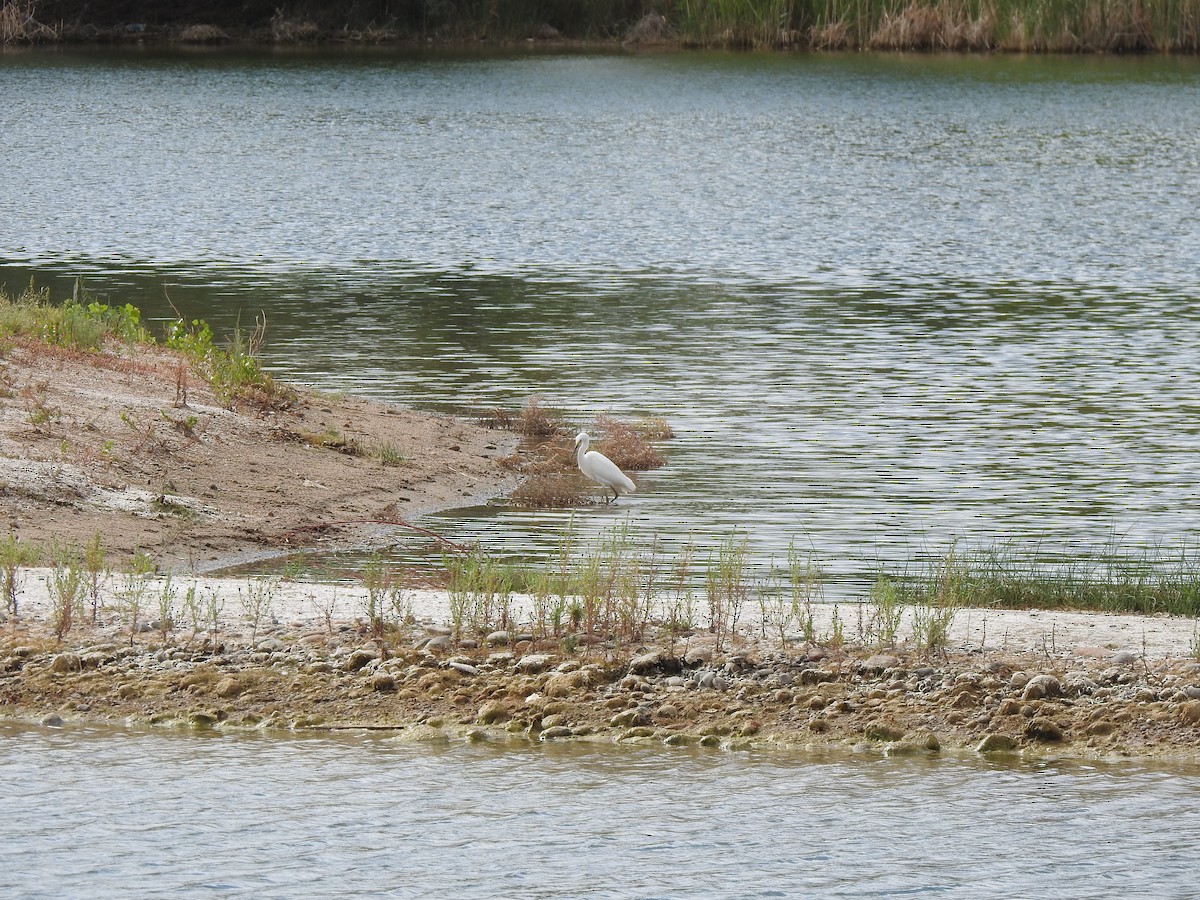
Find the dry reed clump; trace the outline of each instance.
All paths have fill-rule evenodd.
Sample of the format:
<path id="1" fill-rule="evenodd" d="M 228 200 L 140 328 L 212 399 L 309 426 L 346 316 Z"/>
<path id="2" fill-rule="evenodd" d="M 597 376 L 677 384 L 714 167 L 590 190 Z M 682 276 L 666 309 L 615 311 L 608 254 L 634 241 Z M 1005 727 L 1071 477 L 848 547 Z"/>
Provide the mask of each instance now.
<path id="1" fill-rule="evenodd" d="M 501 407 L 493 407 L 484 409 L 475 417 L 477 422 L 482 426 L 495 429 L 510 429 L 514 427 L 515 416 L 512 412 Z"/>
<path id="2" fill-rule="evenodd" d="M 626 43 L 637 44 L 663 44 L 669 39 L 669 27 L 666 18 L 657 12 L 649 12 L 629 28 L 626 33 L 624 39 Z"/>
<path id="3" fill-rule="evenodd" d="M 309 19 L 292 18 L 285 15 L 283 9 L 278 8 L 272 18 L 271 23 L 271 32 L 274 41 L 278 43 L 301 43 L 317 40 L 321 35 L 320 28 Z"/>
<path id="4" fill-rule="evenodd" d="M 605 434 L 603 439 L 597 442 L 597 448 L 620 468 L 635 471 L 644 471 L 660 467 L 665 461 L 662 456 L 635 427 L 606 415 L 602 414 L 596 417 L 596 427 Z"/>
<path id="5" fill-rule="evenodd" d="M 203 24 L 186 26 L 179 34 L 179 39 L 182 43 L 202 45 L 224 43 L 230 40 L 229 35 L 221 29 L 215 26 Z"/>
<path id="6" fill-rule="evenodd" d="M 673 438 L 675 434 L 669 423 L 662 416 L 648 416 L 640 419 L 631 426 L 637 433 L 647 440 L 665 440 Z"/>
<path id="7" fill-rule="evenodd" d="M 849 23 L 844 20 L 835 20 L 812 26 L 809 35 L 809 44 L 814 49 L 834 51 L 853 49 L 856 45 Z"/>
<path id="8" fill-rule="evenodd" d="M 0 6 L 0 44 L 21 43 L 36 43 L 42 41 L 56 41 L 59 37 L 58 31 L 35 20 L 36 0 L 5 0 Z"/>
<path id="9" fill-rule="evenodd" d="M 539 475 L 528 480 L 515 490 L 510 496 L 511 503 L 518 507 L 529 509 L 546 509 L 594 505 L 596 501 L 583 487 L 577 479 L 561 475 Z"/>
<path id="10" fill-rule="evenodd" d="M 958 51 L 991 49 L 995 41 L 995 25 L 991 15 L 985 8 L 977 19 L 968 19 L 966 9 L 928 6 L 913 3 L 898 13 L 886 13 L 879 26 L 868 41 L 869 48 L 877 50 L 921 50 L 925 51 L 948 50 Z"/>
<path id="11" fill-rule="evenodd" d="M 517 433 L 531 437 L 545 437 L 562 434 L 566 429 L 565 420 L 561 413 L 555 410 L 547 408 L 541 405 L 541 398 L 535 396 L 529 398 L 525 406 L 513 419 L 512 427 Z"/>

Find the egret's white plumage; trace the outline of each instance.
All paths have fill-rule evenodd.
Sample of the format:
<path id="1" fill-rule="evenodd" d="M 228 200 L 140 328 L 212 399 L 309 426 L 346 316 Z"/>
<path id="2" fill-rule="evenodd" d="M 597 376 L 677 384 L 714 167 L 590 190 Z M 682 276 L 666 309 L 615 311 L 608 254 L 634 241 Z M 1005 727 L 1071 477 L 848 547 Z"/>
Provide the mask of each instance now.
<path id="1" fill-rule="evenodd" d="M 605 487 L 613 490 L 615 499 L 622 495 L 635 492 L 636 488 L 634 482 L 620 470 L 618 466 L 605 456 L 597 451 L 589 450 L 590 436 L 585 432 L 580 432 L 575 439 L 578 468 L 586 477 Z"/>

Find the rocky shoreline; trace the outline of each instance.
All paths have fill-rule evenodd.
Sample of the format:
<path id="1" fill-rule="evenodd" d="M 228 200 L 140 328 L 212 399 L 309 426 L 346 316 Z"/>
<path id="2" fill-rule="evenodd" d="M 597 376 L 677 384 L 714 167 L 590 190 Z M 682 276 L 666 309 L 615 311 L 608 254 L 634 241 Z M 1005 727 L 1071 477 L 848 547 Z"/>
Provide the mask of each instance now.
<path id="1" fill-rule="evenodd" d="M 326 627 L 276 625 L 258 634 L 194 634 L 185 639 L 142 633 L 133 641 L 116 627 L 87 629 L 61 644 L 36 623 L 9 623 L 0 635 L 0 718 L 50 726 L 96 721 L 197 729 L 394 730 L 398 738 L 416 740 L 582 740 L 739 750 L 840 748 L 875 754 L 1006 753 L 1097 758 L 1145 757 L 1200 760 L 1200 661 L 1082 648 L 1058 653 L 957 649 L 929 659 L 900 648 L 773 646 L 749 640 L 720 653 L 703 632 L 670 646 L 642 646 L 624 654 L 602 644 L 571 652 L 512 630 L 455 643 L 447 627 L 429 622 L 402 627 L 381 640 L 369 636 L 361 622 L 343 621 Z"/>

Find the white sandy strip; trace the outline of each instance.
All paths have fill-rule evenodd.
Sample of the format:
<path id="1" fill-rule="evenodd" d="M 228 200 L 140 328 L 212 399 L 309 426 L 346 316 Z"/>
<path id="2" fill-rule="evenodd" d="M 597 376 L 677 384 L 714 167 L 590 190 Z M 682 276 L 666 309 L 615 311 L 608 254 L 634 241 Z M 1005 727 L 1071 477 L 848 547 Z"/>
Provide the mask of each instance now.
<path id="1" fill-rule="evenodd" d="M 963 650 L 1031 651 L 1099 658 L 1123 652 L 1154 658 L 1194 658 L 1200 644 L 1197 622 L 1189 618 L 1047 611 L 959 609 L 950 626 L 950 646 Z M 338 625 L 367 619 L 368 593 L 361 585 L 287 581 L 276 578 L 215 578 L 174 576 L 170 584 L 174 592 L 171 619 L 190 632 L 192 624 L 185 598 L 189 589 L 194 589 L 200 630 L 209 627 L 214 612 L 221 632 L 248 633 L 258 598 L 259 633 L 324 628 L 328 619 Z M 18 596 L 19 620 L 48 624 L 53 610 L 52 570 L 33 568 L 21 572 Z M 831 634 L 835 610 L 846 641 L 859 641 L 862 629 L 869 629 L 872 609 L 868 604 L 813 605 L 815 630 L 819 638 Z M 447 625 L 450 620 L 449 594 L 441 590 L 403 590 L 399 605 L 402 612 L 424 625 Z M 114 626 L 128 620 L 121 599 L 126 587 L 126 577 L 113 574 L 101 587 L 101 621 Z M 150 578 L 140 605 L 139 621 L 159 619 L 165 578 Z M 512 597 L 509 615 L 517 628 L 532 621 L 532 598 L 519 594 Z M 739 635 L 762 635 L 760 610 L 753 602 L 745 607 L 738 625 Z M 913 610 L 905 609 L 896 637 L 901 644 L 913 636 Z M 703 595 L 698 596 L 693 609 L 697 621 L 706 622 Z M 793 623 L 784 630 L 791 640 L 799 631 Z"/>

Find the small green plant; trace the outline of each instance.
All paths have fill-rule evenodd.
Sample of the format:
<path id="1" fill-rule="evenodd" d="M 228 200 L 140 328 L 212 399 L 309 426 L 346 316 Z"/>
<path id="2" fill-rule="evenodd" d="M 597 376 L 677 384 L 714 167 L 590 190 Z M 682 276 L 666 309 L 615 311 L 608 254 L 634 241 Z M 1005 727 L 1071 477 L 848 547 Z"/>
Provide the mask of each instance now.
<path id="1" fill-rule="evenodd" d="M 333 637 L 333 617 L 337 608 L 338 598 L 337 588 L 333 588 L 327 593 L 308 593 L 307 598 L 321 616 L 325 624 L 329 636 Z"/>
<path id="2" fill-rule="evenodd" d="M 165 643 L 169 632 L 174 628 L 175 604 L 178 589 L 174 586 L 172 573 L 168 572 L 159 588 L 158 597 L 158 627 L 161 637 Z"/>
<path id="3" fill-rule="evenodd" d="M 904 609 L 899 593 L 894 583 L 882 573 L 871 587 L 870 600 L 873 608 L 869 630 L 882 646 L 891 647 L 895 644 Z"/>
<path id="4" fill-rule="evenodd" d="M 776 638 L 781 646 L 786 644 L 788 631 L 793 623 L 794 615 L 791 599 L 784 591 L 782 575 L 776 571 L 772 562 L 768 576 L 755 585 L 755 592 L 760 614 L 760 626 L 764 639 L 770 635 Z"/>
<path id="5" fill-rule="evenodd" d="M 87 576 L 86 581 L 87 598 L 90 602 L 91 623 L 98 624 L 101 593 L 104 586 L 111 577 L 111 570 L 107 564 L 107 559 L 101 534 L 97 530 L 84 548 L 84 568 Z"/>
<path id="6" fill-rule="evenodd" d="M 85 579 L 76 552 L 66 547 L 54 546 L 51 551 L 51 571 L 45 580 L 52 607 L 52 623 L 56 637 L 61 641 L 67 632 L 71 629 L 76 616 L 81 613 L 85 592 Z"/>
<path id="7" fill-rule="evenodd" d="M 194 367 L 210 386 L 219 403 L 229 407 L 241 399 L 251 399 L 263 407 L 288 406 L 294 399 L 294 394 L 278 385 L 262 368 L 259 355 L 266 335 L 267 321 L 265 315 L 260 313 L 252 330 L 248 333 L 237 327 L 224 348 L 216 346 L 210 326 L 202 320 L 178 318 L 168 327 L 165 343 L 169 347 L 180 351 L 191 359 Z"/>
<path id="8" fill-rule="evenodd" d="M 380 554 L 376 553 L 368 561 L 364 569 L 363 582 L 367 593 L 362 603 L 371 635 L 377 640 L 382 640 L 386 629 L 391 622 L 402 621 L 405 616 L 403 584 L 400 571 L 389 564 Z"/>
<path id="9" fill-rule="evenodd" d="M 189 644 L 194 640 L 199 632 L 204 616 L 202 597 L 197 585 L 193 582 L 186 589 L 183 599 L 183 610 L 191 629 L 191 633 L 188 639 Z"/>
<path id="10" fill-rule="evenodd" d="M 394 445 L 390 443 L 386 443 L 377 447 L 375 454 L 380 460 L 385 467 L 397 467 L 402 466 L 409 462 L 409 458 L 404 454 Z"/>
<path id="11" fill-rule="evenodd" d="M 788 578 L 793 619 L 800 629 L 801 634 L 806 644 L 814 644 L 817 640 L 813 604 L 820 597 L 825 576 L 810 555 L 802 555 L 798 549 L 794 538 L 789 542 L 788 555 Z"/>
<path id="12" fill-rule="evenodd" d="M 251 626 L 251 643 L 256 643 L 258 631 L 264 622 L 272 620 L 277 581 L 272 578 L 258 578 L 248 581 L 245 594 L 238 588 L 238 599 L 244 618 Z"/>
<path id="13" fill-rule="evenodd" d="M 222 613 L 224 609 L 225 603 L 218 590 L 214 588 L 207 593 L 204 599 L 204 614 L 210 633 L 215 636 L 219 632 Z"/>
<path id="14" fill-rule="evenodd" d="M 300 554 L 288 554 L 284 560 L 280 573 L 281 580 L 287 582 L 293 582 L 299 579 L 305 570 L 305 562 L 304 557 Z"/>
<path id="15" fill-rule="evenodd" d="M 828 635 L 824 643 L 833 648 L 839 648 L 843 646 L 845 642 L 844 633 L 844 625 L 839 613 L 839 606 L 835 603 L 832 608 Z"/>
<path id="16" fill-rule="evenodd" d="M 141 614 L 144 608 L 150 584 L 156 570 L 153 560 L 143 551 L 137 549 L 132 556 L 127 571 L 123 574 L 121 587 L 117 593 L 118 608 L 129 630 L 130 644 L 132 646 L 139 628 Z"/>
<path id="17" fill-rule="evenodd" d="M 61 419 L 61 409 L 51 406 L 47 401 L 47 393 L 49 386 L 47 382 L 42 382 L 35 385 L 29 385 L 21 389 L 20 393 L 28 422 L 35 432 L 48 435 L 52 433 L 53 425 Z"/>
<path id="18" fill-rule="evenodd" d="M 750 585 L 746 575 L 748 539 L 733 532 L 709 557 L 706 578 L 706 597 L 708 605 L 710 628 L 715 637 L 715 646 L 719 650 L 723 647 L 725 640 L 735 635 L 739 618 L 749 596 Z"/>
<path id="19" fill-rule="evenodd" d="M 7 612 L 14 618 L 18 616 L 18 594 L 24 578 L 22 568 L 37 563 L 38 554 L 35 548 L 22 544 L 19 537 L 10 530 L 6 539 L 0 543 L 0 594 L 2 594 Z"/>

